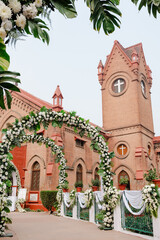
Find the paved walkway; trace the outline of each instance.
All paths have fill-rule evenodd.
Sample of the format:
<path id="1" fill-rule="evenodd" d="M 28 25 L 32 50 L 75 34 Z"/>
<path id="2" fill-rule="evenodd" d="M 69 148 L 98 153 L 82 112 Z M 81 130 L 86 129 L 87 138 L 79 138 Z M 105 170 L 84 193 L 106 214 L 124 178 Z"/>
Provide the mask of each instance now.
<path id="1" fill-rule="evenodd" d="M 10 230 L 7 232 L 12 232 L 15 236 L 11 238 L 6 237 L 0 239 L 7 240 L 142 240 L 142 238 L 137 237 L 122 233 L 117 232 L 113 230 L 107 231 L 99 230 L 97 226 L 94 224 L 87 222 L 75 220 L 69 218 L 57 217 L 46 212 L 42 212 L 38 213 L 37 212 L 21 213 L 16 212 L 8 214 L 12 219 L 13 223 L 9 227 Z"/>

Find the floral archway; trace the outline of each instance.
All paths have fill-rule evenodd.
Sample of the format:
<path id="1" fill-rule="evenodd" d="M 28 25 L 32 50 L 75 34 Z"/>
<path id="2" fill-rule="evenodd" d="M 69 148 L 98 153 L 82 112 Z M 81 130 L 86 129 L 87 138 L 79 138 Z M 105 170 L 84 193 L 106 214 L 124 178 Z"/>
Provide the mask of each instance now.
<path id="1" fill-rule="evenodd" d="M 94 127 L 87 121 L 80 117 L 76 116 L 75 112 L 68 113 L 62 110 L 61 112 L 55 112 L 50 109 L 43 107 L 40 111 L 36 113 L 32 112 L 28 115 L 22 118 L 20 121 L 17 119 L 10 128 L 1 130 L 4 134 L 3 139 L 1 144 L 0 142 L 0 194 L 1 198 L 0 207 L 0 234 L 3 235 L 5 226 L 7 208 L 6 197 L 6 188 L 10 185 L 10 181 L 8 179 L 8 164 L 12 157 L 11 153 L 9 151 L 25 142 L 31 142 L 44 143 L 47 147 L 51 147 L 52 152 L 56 153 L 57 157 L 56 161 L 60 163 L 59 168 L 59 181 L 58 192 L 59 212 L 62 198 L 62 185 L 66 182 L 67 174 L 65 170 L 66 166 L 66 161 L 64 157 L 64 153 L 62 151 L 59 147 L 55 145 L 54 141 L 48 138 L 35 134 L 40 128 L 42 124 L 46 130 L 51 122 L 53 127 L 62 127 L 63 123 L 67 124 L 67 126 L 74 128 L 74 131 L 82 137 L 85 133 L 91 140 L 91 148 L 97 150 L 100 156 L 101 160 L 99 167 L 99 174 L 102 178 L 104 191 L 107 192 L 112 184 L 111 161 L 112 156 L 113 158 L 113 152 L 109 153 L 108 151 L 108 147 L 103 136 L 100 133 L 100 129 Z M 26 130 L 34 133 L 31 135 L 27 135 L 25 131 Z"/>

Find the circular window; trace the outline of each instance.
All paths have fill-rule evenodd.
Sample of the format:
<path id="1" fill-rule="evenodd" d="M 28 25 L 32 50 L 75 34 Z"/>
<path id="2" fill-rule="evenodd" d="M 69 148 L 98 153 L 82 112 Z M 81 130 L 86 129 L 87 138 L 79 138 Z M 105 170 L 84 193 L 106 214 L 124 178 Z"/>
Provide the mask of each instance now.
<path id="1" fill-rule="evenodd" d="M 142 79 L 141 84 L 141 89 L 144 96 L 146 96 L 146 90 L 144 81 Z"/>
<path id="2" fill-rule="evenodd" d="M 130 152 L 130 148 L 129 144 L 125 141 L 121 141 L 117 142 L 117 143 L 114 148 L 114 150 L 116 158 L 118 158 L 123 160 L 127 158 Z"/>
<path id="3" fill-rule="evenodd" d="M 124 79 L 120 78 L 116 79 L 112 84 L 112 91 L 115 93 L 120 93 L 125 89 L 126 85 L 126 83 Z"/>
<path id="4" fill-rule="evenodd" d="M 120 144 L 119 146 L 118 144 L 117 151 L 120 156 L 125 156 L 127 152 L 127 150 L 128 150 L 126 145 L 124 144 Z"/>

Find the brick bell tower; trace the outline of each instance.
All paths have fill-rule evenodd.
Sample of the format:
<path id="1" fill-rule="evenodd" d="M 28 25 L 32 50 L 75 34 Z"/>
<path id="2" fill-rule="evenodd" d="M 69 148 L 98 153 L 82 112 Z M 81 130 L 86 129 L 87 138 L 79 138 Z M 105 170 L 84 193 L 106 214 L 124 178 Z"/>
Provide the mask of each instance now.
<path id="1" fill-rule="evenodd" d="M 128 187 L 130 189 L 141 189 L 144 184 L 144 180 L 143 176 L 145 172 L 151 168 L 157 167 L 154 152 L 153 140 L 154 134 L 151 101 L 151 91 L 152 82 L 151 71 L 149 67 L 146 63 L 141 42 L 135 45 L 127 48 L 125 48 L 117 41 L 115 41 L 110 55 L 108 55 L 104 67 L 101 61 L 98 66 L 98 79 L 101 86 L 102 96 L 102 103 L 103 125 L 104 130 L 111 133 L 111 137 L 109 139 L 109 149 L 115 151 L 115 156 L 113 159 L 113 171 L 115 172 L 114 183 L 118 188 L 120 178 L 123 176 L 127 176 L 129 180 Z"/>

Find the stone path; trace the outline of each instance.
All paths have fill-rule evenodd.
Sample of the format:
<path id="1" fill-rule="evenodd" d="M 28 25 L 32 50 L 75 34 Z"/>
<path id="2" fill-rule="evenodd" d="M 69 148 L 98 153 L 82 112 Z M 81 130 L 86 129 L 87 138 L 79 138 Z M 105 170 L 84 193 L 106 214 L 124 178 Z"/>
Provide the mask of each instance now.
<path id="1" fill-rule="evenodd" d="M 1 240 L 59 240 L 143 240 L 139 237 L 117 232 L 113 230 L 107 231 L 103 231 L 98 229 L 96 225 L 88 222 L 70 219 L 70 218 L 57 217 L 46 212 L 42 212 L 38 213 L 36 212 L 22 213 L 15 212 L 8 215 L 11 217 L 13 222 L 12 225 L 9 225 L 9 232 L 13 233 L 14 237 L 10 238 L 1 238 Z"/>

